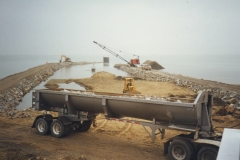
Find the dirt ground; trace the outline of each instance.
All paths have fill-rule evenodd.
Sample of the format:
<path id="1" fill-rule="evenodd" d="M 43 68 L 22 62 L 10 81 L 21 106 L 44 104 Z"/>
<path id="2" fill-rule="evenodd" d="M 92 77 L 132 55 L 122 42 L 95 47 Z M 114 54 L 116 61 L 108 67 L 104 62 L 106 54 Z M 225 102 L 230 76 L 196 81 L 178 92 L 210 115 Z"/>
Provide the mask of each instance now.
<path id="1" fill-rule="evenodd" d="M 66 137 L 58 139 L 54 138 L 50 135 L 44 136 L 37 135 L 36 130 L 29 127 L 32 125 L 33 120 L 32 118 L 18 119 L 13 119 L 9 120 L 4 117 L 0 117 L 0 155 L 1 159 L 19 159 L 23 160 L 28 159 L 62 159 L 66 160 L 75 159 L 99 160 L 128 159 L 138 160 L 141 159 L 167 159 L 167 156 L 163 157 L 163 141 L 158 137 L 156 138 L 155 143 L 151 143 L 151 139 L 142 127 L 143 126 L 113 121 L 107 121 L 101 114 L 97 118 L 97 127 L 91 127 L 89 131 L 78 133 L 73 131 Z M 167 131 L 167 136 L 174 136 L 178 132 L 171 132 Z"/>
<path id="2" fill-rule="evenodd" d="M 161 139 L 159 135 L 156 138 L 154 143 L 151 142 L 151 139 L 148 134 L 141 125 L 107 120 L 101 114 L 96 118 L 97 127 L 91 126 L 88 132 L 76 132 L 72 131 L 67 137 L 61 138 L 55 138 L 50 135 L 41 136 L 36 133 L 36 130 L 31 128 L 33 121 L 36 116 L 44 113 L 40 111 L 29 111 L 32 117 L 10 119 L 5 116 L 0 116 L 0 159 L 6 159 L 10 160 L 15 159 L 23 160 L 27 159 L 32 160 L 38 159 L 43 160 L 57 159 L 68 160 L 114 160 L 118 159 L 145 160 L 168 160 L 168 156 L 163 156 L 163 142 L 172 137 L 180 133 L 179 131 L 167 130 L 164 139 Z M 100 72 L 89 78 L 81 79 L 55 80 L 48 81 L 47 87 L 56 87 L 58 83 L 67 83 L 74 82 L 86 87 L 91 90 L 97 91 L 117 93 L 122 93 L 123 86 L 123 82 L 122 78 L 105 72 Z M 174 96 L 180 98 L 191 98 L 195 96 L 195 93 L 184 88 L 176 86 L 170 83 L 164 82 L 152 82 L 141 80 L 136 80 L 135 84 L 138 91 L 145 95 L 154 96 L 165 96 L 163 97 Z M 230 115 L 224 116 L 213 115 L 213 120 L 214 126 L 232 126 L 240 123 L 239 118 Z M 213 110 L 215 114 L 219 109 L 219 107 L 215 106 Z M 129 118 L 127 119 L 136 120 L 133 118 Z"/>

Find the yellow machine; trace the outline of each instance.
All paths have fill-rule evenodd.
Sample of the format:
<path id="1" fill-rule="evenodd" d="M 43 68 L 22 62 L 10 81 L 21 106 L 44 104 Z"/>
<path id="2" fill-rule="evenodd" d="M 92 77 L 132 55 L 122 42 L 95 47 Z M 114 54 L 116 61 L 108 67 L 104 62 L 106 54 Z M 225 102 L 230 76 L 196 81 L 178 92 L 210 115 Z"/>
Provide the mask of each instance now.
<path id="1" fill-rule="evenodd" d="M 61 63 L 62 62 L 62 58 L 65 58 L 65 61 L 63 62 L 71 62 L 71 58 L 68 57 L 64 55 L 61 55 L 61 57 L 59 61 Z"/>
<path id="2" fill-rule="evenodd" d="M 125 78 L 124 86 L 123 93 L 136 94 L 141 94 L 141 92 L 136 91 L 136 89 L 134 83 L 134 79 L 132 78 Z"/>

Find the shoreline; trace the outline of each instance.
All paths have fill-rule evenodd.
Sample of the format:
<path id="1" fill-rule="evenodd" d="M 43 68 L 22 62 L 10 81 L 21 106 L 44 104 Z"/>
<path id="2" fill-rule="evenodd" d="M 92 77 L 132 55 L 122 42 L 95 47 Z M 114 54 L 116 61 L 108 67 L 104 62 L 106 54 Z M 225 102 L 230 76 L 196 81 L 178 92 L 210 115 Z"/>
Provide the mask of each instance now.
<path id="1" fill-rule="evenodd" d="M 0 79 L 0 113 L 4 113 L 8 110 L 15 110 L 17 105 L 21 102 L 23 97 L 31 90 L 49 77 L 53 75 L 54 73 L 55 72 L 61 68 L 70 66 L 75 65 L 79 65 L 90 64 L 93 62 L 64 62 L 62 63 L 50 63 L 42 65 L 37 66 L 29 69 L 25 71 L 10 75 L 4 78 Z"/>
<path id="2" fill-rule="evenodd" d="M 206 80 L 198 79 L 190 77 L 186 77 L 181 75 L 174 75 L 169 73 L 163 72 L 154 71 L 154 70 L 149 71 L 141 70 L 140 68 L 136 68 L 125 66 L 121 66 L 119 69 L 128 73 L 137 78 L 139 78 L 150 81 L 165 82 L 169 82 L 175 84 L 176 86 L 180 86 L 186 88 L 195 92 L 196 94 L 198 91 L 205 90 L 207 91 L 215 97 L 220 99 L 225 102 L 226 102 L 226 104 L 232 101 L 236 101 L 236 103 L 233 107 L 238 108 L 236 107 L 240 107 L 240 85 L 234 85 L 222 83 Z"/>
<path id="3" fill-rule="evenodd" d="M 4 78 L 0 79 L 0 112 L 5 112 L 3 111 L 10 109 L 14 109 L 21 102 L 24 95 L 28 93 L 32 89 L 43 81 L 44 81 L 60 68 L 66 67 L 74 65 L 79 65 L 90 64 L 93 62 L 66 62 L 62 63 L 50 63 L 34 67 L 22 72 L 11 75 Z M 181 87 L 187 88 L 192 91 L 196 93 L 201 90 L 206 90 L 215 96 L 227 102 L 235 98 L 235 101 L 239 101 L 238 102 L 235 107 L 239 107 L 240 95 L 240 85 L 236 85 L 221 83 L 214 81 L 198 79 L 192 77 L 188 77 L 177 74 L 173 74 L 161 71 L 154 70 L 148 71 L 143 70 L 136 68 L 129 67 L 124 65 L 117 68 L 128 73 L 134 77 L 149 81 L 165 82 L 169 82 Z"/>

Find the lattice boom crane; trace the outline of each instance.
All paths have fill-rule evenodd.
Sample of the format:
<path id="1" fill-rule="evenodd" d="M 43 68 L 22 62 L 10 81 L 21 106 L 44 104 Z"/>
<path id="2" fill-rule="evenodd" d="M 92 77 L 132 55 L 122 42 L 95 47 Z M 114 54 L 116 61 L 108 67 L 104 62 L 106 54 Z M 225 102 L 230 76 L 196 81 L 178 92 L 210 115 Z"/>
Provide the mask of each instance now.
<path id="1" fill-rule="evenodd" d="M 118 54 L 114 52 L 105 46 L 94 41 L 93 42 L 103 49 L 115 56 L 126 62 L 131 66 L 133 67 L 137 67 L 135 64 L 138 64 L 139 64 L 139 59 L 138 58 L 136 59 L 131 59 L 131 61 L 130 62 L 125 59 Z M 134 65 L 134 61 L 135 63 Z"/>

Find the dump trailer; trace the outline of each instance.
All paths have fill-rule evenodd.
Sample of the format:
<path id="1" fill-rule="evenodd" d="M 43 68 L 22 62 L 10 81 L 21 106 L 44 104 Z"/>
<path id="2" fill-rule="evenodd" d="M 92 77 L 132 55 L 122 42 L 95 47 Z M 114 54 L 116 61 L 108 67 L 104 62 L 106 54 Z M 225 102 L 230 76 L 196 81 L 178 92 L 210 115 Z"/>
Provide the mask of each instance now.
<path id="1" fill-rule="evenodd" d="M 32 97 L 33 108 L 37 110 L 55 111 L 59 113 L 57 117 L 55 117 L 50 114 L 41 115 L 37 116 L 33 123 L 32 127 L 36 129 L 38 134 L 43 135 L 51 132 L 52 135 L 59 138 L 67 135 L 70 130 L 82 131 L 83 132 L 88 130 L 98 114 L 102 113 L 110 120 L 116 120 L 139 124 L 142 125 L 154 141 L 156 130 L 160 133 L 163 139 L 166 129 L 175 130 L 179 130 L 187 134 L 181 134 L 165 141 L 164 146 L 164 155 L 167 154 L 172 159 L 190 159 L 194 157 L 200 159 L 216 159 L 221 138 L 221 134 L 218 134 L 213 131 L 212 122 L 212 96 L 206 91 L 201 91 L 193 102 L 170 101 L 162 98 L 150 98 L 143 95 L 137 95 L 115 94 L 110 93 L 70 90 L 65 89 L 53 90 L 33 90 Z M 141 119 L 137 121 L 131 120 L 127 120 L 123 117 L 131 117 Z M 146 128 L 146 127 L 151 128 L 151 133 Z"/>

